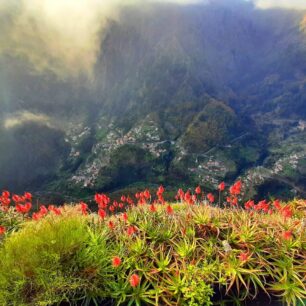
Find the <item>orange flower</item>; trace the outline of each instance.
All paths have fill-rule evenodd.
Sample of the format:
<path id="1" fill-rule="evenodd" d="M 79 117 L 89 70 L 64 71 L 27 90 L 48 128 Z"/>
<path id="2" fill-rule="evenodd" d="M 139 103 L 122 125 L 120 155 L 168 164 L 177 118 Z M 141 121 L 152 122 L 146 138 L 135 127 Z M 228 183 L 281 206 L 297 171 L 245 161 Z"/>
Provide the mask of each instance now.
<path id="1" fill-rule="evenodd" d="M 140 279 L 138 275 L 137 274 L 133 274 L 130 278 L 130 279 L 129 281 L 131 286 L 133 287 L 137 287 L 139 284 L 140 283 Z"/>

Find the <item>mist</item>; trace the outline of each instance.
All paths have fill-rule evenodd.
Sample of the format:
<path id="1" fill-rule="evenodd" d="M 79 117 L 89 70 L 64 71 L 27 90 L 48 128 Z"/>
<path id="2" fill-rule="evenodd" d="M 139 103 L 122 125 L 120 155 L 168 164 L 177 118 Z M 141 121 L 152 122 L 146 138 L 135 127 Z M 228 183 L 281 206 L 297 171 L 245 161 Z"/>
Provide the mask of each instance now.
<path id="1" fill-rule="evenodd" d="M 20 126 L 28 122 L 34 122 L 40 124 L 46 125 L 51 127 L 50 118 L 47 116 L 43 114 L 39 114 L 33 113 L 26 111 L 22 111 L 24 112 L 19 112 L 12 115 L 4 119 L 3 127 L 6 129 L 14 128 Z"/>
<path id="2" fill-rule="evenodd" d="M 304 0 L 255 0 L 256 5 L 260 8 L 268 9 L 269 8 L 276 8 L 295 9 L 299 10 L 302 9 L 302 10 L 306 9 L 306 1 Z"/>
<path id="3" fill-rule="evenodd" d="M 95 64 L 103 46 L 103 40 L 110 20 L 120 22 L 120 12 L 127 6 L 142 6 L 150 2 L 186 4 L 200 3 L 204 4 L 208 1 L 190 0 L 102 0 L 13 0 L 0 0 L 0 25 L 1 29 L 0 42 L 0 54 L 19 58 L 29 63 L 33 73 L 51 73 L 60 79 L 75 78 L 82 76 L 92 79 Z M 306 8 L 305 0 L 276 0 L 259 0 L 255 3 L 261 8 L 280 7 L 302 9 Z"/>
<path id="4" fill-rule="evenodd" d="M 0 24 L 1 28 L 0 45 L 0 55 L 7 55 L 20 58 L 30 63 L 34 73 L 49 72 L 61 79 L 74 78 L 81 76 L 92 77 L 94 65 L 101 50 L 103 39 L 109 22 L 113 20 L 119 21 L 120 10 L 124 10 L 125 6 L 135 5 L 139 6 L 152 1 L 130 0 L 77 0 L 1 0 L 0 5 Z M 198 2 L 193 0 L 170 0 L 153 2 L 169 2 L 181 4 Z"/>

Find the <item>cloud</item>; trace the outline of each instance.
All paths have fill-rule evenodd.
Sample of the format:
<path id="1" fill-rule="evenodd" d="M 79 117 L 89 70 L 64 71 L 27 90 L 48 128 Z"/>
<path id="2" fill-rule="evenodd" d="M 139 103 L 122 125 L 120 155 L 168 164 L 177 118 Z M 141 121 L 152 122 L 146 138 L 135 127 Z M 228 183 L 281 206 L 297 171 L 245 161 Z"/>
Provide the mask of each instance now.
<path id="1" fill-rule="evenodd" d="M 50 119 L 49 117 L 43 114 L 37 114 L 26 111 L 16 113 L 5 119 L 3 125 L 5 129 L 10 129 L 21 125 L 27 122 L 31 122 L 40 123 L 47 126 L 51 126 Z"/>
<path id="2" fill-rule="evenodd" d="M 1 31 L 0 40 L 0 53 L 18 57 L 24 59 L 30 63 L 36 72 L 50 72 L 64 79 L 68 77 L 77 77 L 81 75 L 91 76 L 93 72 L 93 68 L 99 54 L 104 33 L 109 20 L 118 20 L 118 13 L 120 8 L 127 5 L 141 5 L 148 2 L 170 2 L 182 4 L 186 4 L 198 2 L 198 0 L 0 0 L 0 27 Z"/>
<path id="3" fill-rule="evenodd" d="M 77 76 L 80 74 L 85 74 L 90 75 L 100 49 L 100 39 L 108 19 L 112 19 L 116 18 L 116 1 L 109 0 L 5 0 L 0 0 L 0 24 L 1 28 L 0 47 L 0 52 L 24 58 L 34 66 L 36 71 L 49 71 L 61 77 L 72 76 Z"/>
<path id="4" fill-rule="evenodd" d="M 93 77 L 93 69 L 97 60 L 109 20 L 119 20 L 119 11 L 128 5 L 142 5 L 149 2 L 188 4 L 213 2 L 214 0 L 100 0 L 0 0 L 0 56 L 4 54 L 22 59 L 29 63 L 35 72 L 49 72 L 62 79 L 77 78 L 81 76 Z M 306 0 L 254 0 L 259 8 L 279 7 L 294 8 L 306 8 Z"/>
<path id="5" fill-rule="evenodd" d="M 265 9 L 270 8 L 277 8 L 296 9 L 306 9 L 306 0 L 254 0 L 254 3 L 255 1 L 257 7 Z"/>

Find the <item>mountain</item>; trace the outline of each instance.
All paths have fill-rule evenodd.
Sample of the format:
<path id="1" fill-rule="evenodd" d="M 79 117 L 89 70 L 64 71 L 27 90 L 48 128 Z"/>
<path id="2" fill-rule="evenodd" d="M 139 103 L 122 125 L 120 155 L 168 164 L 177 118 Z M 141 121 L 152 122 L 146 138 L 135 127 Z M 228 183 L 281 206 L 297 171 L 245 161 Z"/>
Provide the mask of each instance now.
<path id="1" fill-rule="evenodd" d="M 30 63 L 17 56 L 5 54 L 0 57 L 0 116 L 2 124 L 0 131 L 0 187 L 19 190 L 29 189 L 33 191 L 70 193 L 80 197 L 99 191 L 114 191 L 143 184 L 150 185 L 164 184 L 170 188 L 183 185 L 200 184 L 209 189 L 215 188 L 219 181 L 231 182 L 240 177 L 244 179 L 248 196 L 270 196 L 291 197 L 297 194 L 305 195 L 306 169 L 306 51 L 305 10 L 258 9 L 250 2 L 234 1 L 213 1 L 208 4 L 181 5 L 160 3 L 130 6 L 121 10 L 118 18 L 109 21 L 106 31 L 101 38 L 101 49 L 94 68 L 94 77 L 88 81 L 81 79 L 61 79 L 50 73 L 33 71 Z"/>

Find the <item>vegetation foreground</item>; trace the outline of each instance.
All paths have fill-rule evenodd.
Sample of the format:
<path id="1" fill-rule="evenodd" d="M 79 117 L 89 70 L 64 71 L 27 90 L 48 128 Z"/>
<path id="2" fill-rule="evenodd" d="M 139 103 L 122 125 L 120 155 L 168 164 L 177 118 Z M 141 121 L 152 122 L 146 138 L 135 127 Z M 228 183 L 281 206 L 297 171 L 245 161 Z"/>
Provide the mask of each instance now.
<path id="1" fill-rule="evenodd" d="M 199 186 L 194 192 L 179 190 L 175 204 L 166 203 L 163 197 L 164 187 L 160 187 L 154 197 L 148 189 L 133 196 L 122 196 L 120 201 L 111 201 L 106 195 L 98 194 L 94 198 L 98 206 L 98 213 L 90 212 L 86 203 L 59 207 L 41 205 L 37 212 L 32 212 L 32 197 L 29 193 L 19 196 L 4 191 L 0 197 L 0 305 L 191 305 L 239 305 L 263 295 L 267 296 L 267 301 L 275 298 L 288 305 L 305 305 L 306 293 L 306 262 L 305 201 L 297 200 L 287 203 L 262 201 L 258 203 L 249 201 L 240 206 L 241 182 L 236 182 L 226 194 L 223 183 L 219 184 L 219 195 L 217 203 L 213 194 L 204 195 Z"/>

